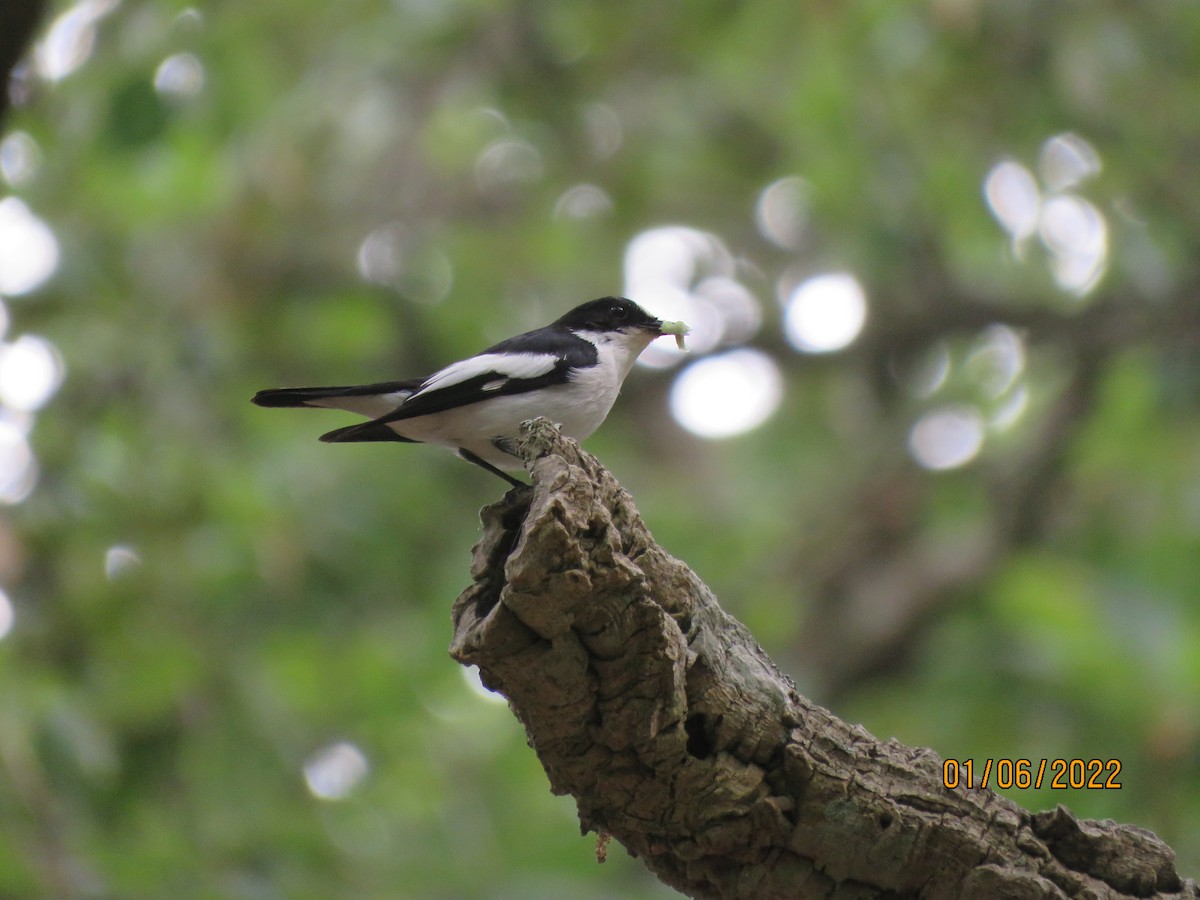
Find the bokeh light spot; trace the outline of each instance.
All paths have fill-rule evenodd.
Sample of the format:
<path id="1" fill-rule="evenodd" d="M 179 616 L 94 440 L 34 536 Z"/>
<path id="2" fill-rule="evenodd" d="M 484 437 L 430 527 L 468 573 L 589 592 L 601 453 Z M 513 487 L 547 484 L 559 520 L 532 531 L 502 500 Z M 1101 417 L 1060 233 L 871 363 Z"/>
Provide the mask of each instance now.
<path id="1" fill-rule="evenodd" d="M 1010 428 L 1017 423 L 1028 409 L 1030 396 L 1028 387 L 1024 384 L 1018 384 L 1009 394 L 991 413 L 988 419 L 988 428 L 995 432 L 1002 432 Z"/>
<path id="2" fill-rule="evenodd" d="M 995 324 L 985 329 L 966 359 L 966 369 L 987 396 L 997 398 L 1009 390 L 1024 371 L 1026 358 L 1024 341 L 1013 328 L 1000 324 Z"/>
<path id="3" fill-rule="evenodd" d="M 864 326 L 867 315 L 867 303 L 862 287 L 852 275 L 841 273 L 814 276 L 797 286 L 785 303 L 784 321 L 785 333 L 790 343 L 798 349 L 812 353 L 833 352 L 844 348 L 856 339 Z"/>
<path id="4" fill-rule="evenodd" d="M 33 291 L 52 275 L 57 267 L 59 258 L 59 245 L 51 229 L 28 209 L 21 200 L 10 196 L 0 200 L 0 294 L 19 295 Z"/>
<path id="5" fill-rule="evenodd" d="M 1019 243 L 1036 233 L 1039 219 L 1040 201 L 1040 190 L 1032 173 L 1024 166 L 1014 161 L 1004 161 L 994 166 L 985 178 L 984 192 L 988 205 L 998 222 L 1012 237 L 1014 243 Z"/>
<path id="6" fill-rule="evenodd" d="M 23 335 L 14 342 L 0 345 L 0 402 L 11 409 L 23 411 L 33 411 L 45 404 L 61 384 L 64 369 L 61 356 L 50 341 L 35 335 Z"/>
<path id="7" fill-rule="evenodd" d="M 675 419 L 688 431 L 705 438 L 726 438 L 750 431 L 765 422 L 778 408 L 783 396 L 783 380 L 775 361 L 768 355 L 755 349 L 744 348 L 696 361 L 677 376 L 670 395 L 670 406 Z"/>
<path id="8" fill-rule="evenodd" d="M 37 477 L 36 461 L 24 433 L 10 421 L 0 420 L 0 503 L 14 505 L 26 499 L 32 491 Z"/>
<path id="9" fill-rule="evenodd" d="M 46 79 L 52 81 L 61 80 L 74 71 L 88 59 L 94 49 L 97 23 L 108 13 L 119 5 L 120 0 L 81 0 L 54 19 L 44 38 L 36 47 L 34 57 L 36 69 Z"/>
<path id="10" fill-rule="evenodd" d="M 1105 270 L 1108 252 L 1107 224 L 1105 218 L 1095 206 L 1080 197 L 1068 194 L 1050 198 L 1043 206 L 1040 227 L 1042 240 L 1053 255 L 1052 270 L 1060 287 L 1078 295 L 1086 294 L 1098 283 Z"/>
<path id="11" fill-rule="evenodd" d="M 479 189 L 486 192 L 531 183 L 541 179 L 543 172 L 543 164 L 540 152 L 528 141 L 512 138 L 503 138 L 488 145 L 477 158 L 475 166 L 476 181 Z"/>
<path id="12" fill-rule="evenodd" d="M 624 136 L 623 125 L 616 111 L 610 105 L 599 103 L 587 105 L 583 111 L 584 124 L 595 157 L 599 159 L 607 159 L 617 152 L 623 142 Z"/>
<path id="13" fill-rule="evenodd" d="M 961 467 L 976 457 L 982 448 L 985 434 L 983 417 L 975 407 L 954 405 L 932 410 L 921 416 L 910 431 L 909 440 L 909 449 L 916 462 L 923 467 L 932 470 L 946 470 Z"/>
<path id="14" fill-rule="evenodd" d="M 369 282 L 393 288 L 407 299 L 423 303 L 438 303 L 449 294 L 454 281 L 454 271 L 450 258 L 430 240 L 413 232 L 401 223 L 391 222 L 376 228 L 360 244 L 357 255 L 357 266 L 362 277 Z"/>
<path id="15" fill-rule="evenodd" d="M 155 73 L 153 83 L 159 94 L 180 98 L 196 96 L 203 88 L 205 81 L 205 73 L 203 65 L 195 55 L 190 53 L 179 53 L 168 57 L 161 62 Z"/>
<path id="16" fill-rule="evenodd" d="M 112 546 L 105 551 L 104 564 L 105 576 L 109 581 L 113 581 L 133 571 L 141 566 L 142 561 L 140 556 L 132 546 L 118 544 Z"/>
<path id="17" fill-rule="evenodd" d="M 625 282 L 629 293 L 637 292 L 645 285 L 665 284 L 684 289 L 690 286 L 702 266 L 728 274 L 733 272 L 732 258 L 723 244 L 713 235 L 684 226 L 664 226 L 640 232 L 627 245 L 624 258 Z"/>
<path id="18" fill-rule="evenodd" d="M 369 763 L 364 753 L 353 743 L 341 741 L 321 749 L 312 754 L 304 764 L 304 776 L 310 792 L 318 798 L 328 800 L 340 800 L 348 796 L 369 773 Z"/>
<path id="19" fill-rule="evenodd" d="M 1050 138 L 1043 144 L 1039 157 L 1039 171 L 1043 182 L 1050 191 L 1058 192 L 1069 189 L 1099 173 L 1102 167 L 1099 154 L 1084 138 L 1072 133 L 1063 133 Z"/>
<path id="20" fill-rule="evenodd" d="M 17 187 L 30 181 L 36 173 L 41 163 L 42 155 L 41 148 L 29 134 L 23 131 L 14 131 L 0 141 L 0 174 L 10 185 Z"/>
<path id="21" fill-rule="evenodd" d="M 610 196 L 598 186 L 584 183 L 572 186 L 561 195 L 555 205 L 554 216 L 560 219 L 588 219 L 610 212 L 614 206 Z"/>
<path id="22" fill-rule="evenodd" d="M 810 184 L 798 175 L 777 180 L 763 190 L 756 205 L 756 223 L 763 236 L 785 250 L 798 250 L 803 246 L 809 219 L 809 206 Z"/>
<path id="23" fill-rule="evenodd" d="M 180 11 L 175 18 L 174 23 L 180 30 L 191 31 L 198 31 L 204 23 L 204 15 L 201 11 L 194 7 L 189 6 Z"/>
<path id="24" fill-rule="evenodd" d="M 737 279 L 721 275 L 704 278 L 696 285 L 693 294 L 704 305 L 712 308 L 720 318 L 721 339 L 738 343 L 748 341 L 760 330 L 763 319 L 762 306 L 752 292 Z"/>
<path id="25" fill-rule="evenodd" d="M 2 640 L 11 632 L 15 618 L 15 612 L 10 600 L 6 593 L 0 588 L 0 640 Z"/>
<path id="26" fill-rule="evenodd" d="M 918 359 L 901 376 L 909 392 L 917 398 L 924 399 L 931 397 L 946 384 L 953 366 L 949 349 L 944 341 L 937 341 L 925 349 Z"/>

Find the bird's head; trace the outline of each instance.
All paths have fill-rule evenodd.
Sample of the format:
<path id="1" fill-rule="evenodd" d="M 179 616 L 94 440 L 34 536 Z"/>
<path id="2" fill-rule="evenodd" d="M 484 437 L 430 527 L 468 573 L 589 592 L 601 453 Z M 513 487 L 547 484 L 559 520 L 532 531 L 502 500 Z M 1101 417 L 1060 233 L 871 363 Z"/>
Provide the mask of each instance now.
<path id="1" fill-rule="evenodd" d="M 646 343 L 662 335 L 675 335 L 681 346 L 683 337 L 690 330 L 681 322 L 665 322 L 655 317 L 629 299 L 616 297 L 606 297 L 582 304 L 560 317 L 554 324 L 576 332 L 588 332 L 595 335 L 612 334 L 641 340 Z"/>

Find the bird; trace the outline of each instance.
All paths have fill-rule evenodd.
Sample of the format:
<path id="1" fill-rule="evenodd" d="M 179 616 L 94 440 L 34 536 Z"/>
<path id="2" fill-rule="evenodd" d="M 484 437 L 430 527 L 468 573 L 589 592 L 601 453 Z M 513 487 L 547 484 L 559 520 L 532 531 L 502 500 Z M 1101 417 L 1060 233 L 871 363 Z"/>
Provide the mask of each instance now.
<path id="1" fill-rule="evenodd" d="M 319 437 L 324 443 L 389 441 L 440 445 L 517 487 L 524 484 L 504 471 L 524 466 L 516 447 L 521 422 L 543 415 L 556 423 L 567 436 L 583 441 L 603 423 L 637 357 L 659 336 L 674 335 L 681 350 L 688 328 L 683 322 L 663 322 L 629 299 L 609 296 L 581 304 L 548 325 L 501 341 L 473 356 L 452 363 L 423 378 L 357 385 L 268 389 L 257 392 L 251 402 L 263 407 L 310 407 L 346 410 L 368 417 L 369 421 L 338 428 Z"/>

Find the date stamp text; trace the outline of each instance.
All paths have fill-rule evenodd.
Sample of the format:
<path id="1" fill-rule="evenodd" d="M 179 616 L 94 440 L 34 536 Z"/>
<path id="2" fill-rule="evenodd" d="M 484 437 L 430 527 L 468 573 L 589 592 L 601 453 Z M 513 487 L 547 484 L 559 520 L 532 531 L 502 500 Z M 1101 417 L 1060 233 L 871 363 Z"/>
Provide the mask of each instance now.
<path id="1" fill-rule="evenodd" d="M 1045 785 L 1052 789 L 1121 789 L 1118 778 L 1123 764 L 1117 759 L 1043 759 L 1039 760 L 998 758 L 979 761 L 948 759 L 943 763 L 943 784 L 947 789 L 967 788 L 1040 789 Z"/>

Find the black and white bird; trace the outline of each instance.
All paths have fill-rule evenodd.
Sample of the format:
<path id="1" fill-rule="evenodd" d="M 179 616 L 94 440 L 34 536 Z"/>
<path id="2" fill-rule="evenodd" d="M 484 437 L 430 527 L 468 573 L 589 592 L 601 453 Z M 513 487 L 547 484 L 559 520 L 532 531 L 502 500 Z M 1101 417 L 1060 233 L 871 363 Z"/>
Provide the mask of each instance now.
<path id="1" fill-rule="evenodd" d="M 274 389 L 257 392 L 252 402 L 263 407 L 312 407 L 342 409 L 370 417 L 370 421 L 340 428 L 320 436 L 324 442 L 393 441 L 442 445 L 516 486 L 522 483 L 502 470 L 523 467 L 516 450 L 519 425 L 525 420 L 543 415 L 559 425 L 567 435 L 581 441 L 591 435 L 605 419 L 637 357 L 655 338 L 674 334 L 679 345 L 688 330 L 682 322 L 663 322 L 626 298 L 607 297 L 580 305 L 547 326 L 509 338 L 471 357 L 449 365 L 424 378 L 362 385 Z"/>

